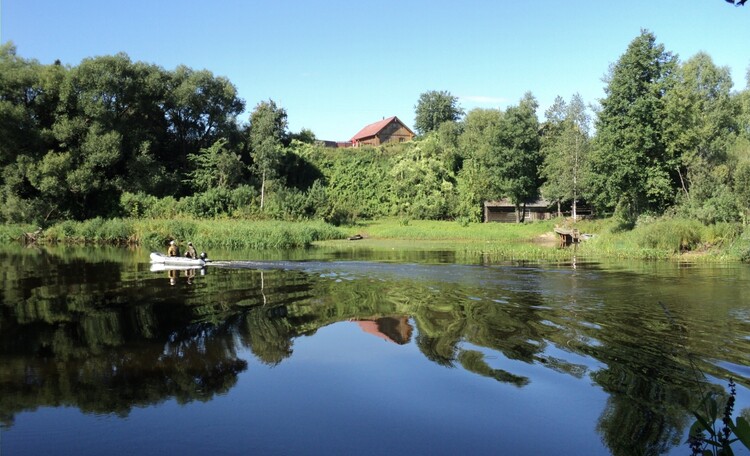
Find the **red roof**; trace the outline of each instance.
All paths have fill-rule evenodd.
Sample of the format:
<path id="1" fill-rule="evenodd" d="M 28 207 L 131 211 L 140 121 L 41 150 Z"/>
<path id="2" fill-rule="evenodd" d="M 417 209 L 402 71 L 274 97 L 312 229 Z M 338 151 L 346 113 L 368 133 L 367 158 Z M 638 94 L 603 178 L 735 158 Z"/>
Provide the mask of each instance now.
<path id="1" fill-rule="evenodd" d="M 406 125 L 401 122 L 396 116 L 392 116 L 392 117 L 370 124 L 366 126 L 351 138 L 352 142 L 360 141 L 363 139 L 375 136 L 389 124 L 395 120 L 410 131 Z"/>
<path id="2" fill-rule="evenodd" d="M 375 321 L 357 321 L 357 323 L 364 332 L 375 336 L 385 340 L 389 342 L 396 343 L 395 341 L 381 331 Z"/>

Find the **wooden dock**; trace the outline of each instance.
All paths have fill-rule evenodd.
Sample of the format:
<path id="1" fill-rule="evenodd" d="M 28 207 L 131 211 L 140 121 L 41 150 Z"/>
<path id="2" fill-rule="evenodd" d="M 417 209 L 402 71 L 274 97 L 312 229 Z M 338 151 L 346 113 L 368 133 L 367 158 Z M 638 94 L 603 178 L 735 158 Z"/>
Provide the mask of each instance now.
<path id="1" fill-rule="evenodd" d="M 554 230 L 559 238 L 559 245 L 562 247 L 576 243 L 580 243 L 580 233 L 578 229 L 565 228 L 555 227 Z"/>

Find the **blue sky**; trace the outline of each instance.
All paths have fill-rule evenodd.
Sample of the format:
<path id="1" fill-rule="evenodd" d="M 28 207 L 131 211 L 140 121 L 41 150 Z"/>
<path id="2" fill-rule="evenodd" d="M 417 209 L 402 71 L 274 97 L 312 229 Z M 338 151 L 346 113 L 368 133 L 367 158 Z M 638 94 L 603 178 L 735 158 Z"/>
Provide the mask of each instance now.
<path id="1" fill-rule="evenodd" d="M 683 61 L 700 51 L 706 51 L 717 65 L 730 67 L 736 89 L 745 89 L 750 56 L 750 5 L 737 8 L 721 0 L 539 0 L 535 1 L 481 0 L 448 1 L 438 0 L 324 1 L 306 0 L 0 0 L 0 40 L 14 42 L 20 56 L 48 64 L 59 58 L 64 64 L 77 65 L 83 58 L 125 52 L 134 61 L 146 61 L 170 70 L 181 64 L 230 78 L 250 112 L 259 101 L 271 99 L 287 110 L 290 130 L 311 129 L 319 139 L 346 140 L 367 124 L 395 115 L 412 127 L 415 105 L 422 92 L 445 89 L 459 98 L 462 108 L 502 108 L 515 103 L 530 90 L 540 103 L 539 118 L 558 94 L 566 99 L 579 92 L 586 103 L 595 103 L 604 95 L 602 78 L 643 27 L 655 33 L 657 40 Z"/>

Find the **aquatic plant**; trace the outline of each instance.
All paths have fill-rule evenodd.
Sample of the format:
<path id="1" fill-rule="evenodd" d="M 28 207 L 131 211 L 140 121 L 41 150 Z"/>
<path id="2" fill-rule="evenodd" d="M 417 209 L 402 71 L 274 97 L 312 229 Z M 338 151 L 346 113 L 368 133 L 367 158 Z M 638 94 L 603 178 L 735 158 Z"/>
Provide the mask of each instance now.
<path id="1" fill-rule="evenodd" d="M 750 450 L 750 425 L 745 417 L 739 416 L 733 422 L 732 418 L 737 390 L 733 381 L 730 377 L 728 386 L 729 390 L 729 395 L 724 406 L 723 414 L 719 417 L 719 406 L 716 394 L 710 393 L 704 395 L 701 405 L 700 411 L 693 411 L 696 420 L 691 427 L 687 443 L 691 448 L 693 456 L 701 455 L 714 456 L 722 455 L 726 456 L 733 455 L 732 444 L 739 442 Z"/>

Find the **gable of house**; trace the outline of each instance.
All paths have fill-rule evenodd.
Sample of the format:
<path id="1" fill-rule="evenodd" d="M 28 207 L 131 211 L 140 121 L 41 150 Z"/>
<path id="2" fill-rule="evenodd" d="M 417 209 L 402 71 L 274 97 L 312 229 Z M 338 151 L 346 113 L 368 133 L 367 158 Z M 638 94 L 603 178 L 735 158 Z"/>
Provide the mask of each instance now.
<path id="1" fill-rule="evenodd" d="M 415 135 L 408 127 L 395 116 L 367 125 L 351 138 L 351 142 L 354 147 L 358 147 L 362 145 L 373 145 L 375 146 L 391 142 L 404 142 L 413 139 Z"/>

